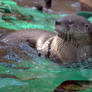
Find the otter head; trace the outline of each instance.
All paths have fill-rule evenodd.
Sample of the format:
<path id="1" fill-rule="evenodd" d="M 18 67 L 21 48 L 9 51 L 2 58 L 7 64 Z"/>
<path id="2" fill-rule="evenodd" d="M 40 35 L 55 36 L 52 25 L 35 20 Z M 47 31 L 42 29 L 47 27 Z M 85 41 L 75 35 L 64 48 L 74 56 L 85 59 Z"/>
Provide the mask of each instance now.
<path id="1" fill-rule="evenodd" d="M 68 41 L 72 39 L 80 40 L 84 39 L 82 40 L 90 38 L 88 37 L 91 36 L 92 32 L 92 24 L 86 19 L 81 16 L 76 15 L 72 14 L 73 15 L 66 16 L 61 19 L 56 21 L 55 23 L 56 31 L 58 34 L 58 36 L 62 38 L 63 39 Z"/>
<path id="2" fill-rule="evenodd" d="M 89 46 L 92 46 L 92 24 L 86 19 L 80 16 L 72 14 L 73 15 L 66 16 L 61 19 L 62 20 L 57 20 L 55 24 L 57 35 L 54 41 L 53 42 L 54 45 L 55 42 L 55 46 L 53 45 L 53 51 L 55 48 L 56 55 L 57 53 L 61 61 L 74 61 L 81 60 L 79 61 L 87 59 L 91 56 L 92 56 L 91 52 L 92 53 L 91 49 L 92 51 L 92 47 Z"/>

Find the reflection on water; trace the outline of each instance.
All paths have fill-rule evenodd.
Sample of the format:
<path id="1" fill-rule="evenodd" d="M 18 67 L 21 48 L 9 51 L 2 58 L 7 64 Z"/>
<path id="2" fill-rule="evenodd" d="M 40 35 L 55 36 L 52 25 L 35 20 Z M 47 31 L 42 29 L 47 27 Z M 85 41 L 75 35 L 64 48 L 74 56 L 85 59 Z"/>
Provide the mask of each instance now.
<path id="1" fill-rule="evenodd" d="M 92 81 L 87 81 L 83 80 L 85 81 L 81 80 L 67 80 L 69 81 L 65 81 L 58 86 L 55 90 L 54 92 L 64 92 L 68 90 L 71 90 L 71 92 L 78 92 L 82 90 L 87 90 L 88 88 L 92 88 Z"/>
<path id="2" fill-rule="evenodd" d="M 80 3 L 78 1 L 80 0 L 52 0 L 52 10 L 63 13 L 72 13 L 80 11 Z M 31 7 L 35 5 L 39 4 L 43 6 L 45 6 L 44 0 L 25 0 L 27 1 L 23 0 L 15 0 L 13 1 L 17 1 L 19 5 Z"/>
<path id="3" fill-rule="evenodd" d="M 53 0 L 53 9 L 57 11 L 60 11 L 62 13 L 71 13 L 78 12 L 80 9 L 80 2 L 79 4 L 78 0 L 60 0 L 56 1 L 58 0 Z"/>

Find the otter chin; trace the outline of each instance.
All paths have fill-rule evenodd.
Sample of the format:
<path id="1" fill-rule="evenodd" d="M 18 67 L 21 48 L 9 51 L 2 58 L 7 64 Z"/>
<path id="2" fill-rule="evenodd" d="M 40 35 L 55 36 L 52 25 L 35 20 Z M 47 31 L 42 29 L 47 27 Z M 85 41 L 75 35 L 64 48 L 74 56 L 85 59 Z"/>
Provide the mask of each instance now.
<path id="1" fill-rule="evenodd" d="M 1 42 L 5 43 L 7 45 L 17 44 L 21 42 L 27 42 L 31 47 L 39 52 L 38 55 L 41 56 L 45 56 L 45 57 L 50 59 L 55 62 L 62 63 L 67 63 L 72 62 L 83 61 L 87 59 L 92 56 L 92 24 L 86 19 L 80 16 L 73 14 L 71 14 L 71 15 L 63 17 L 63 18 L 58 20 L 55 22 L 55 26 L 56 30 L 54 30 L 58 33 L 48 32 L 50 31 L 38 30 L 31 30 L 33 29 L 27 30 L 23 30 L 11 33 L 12 34 L 9 34 L 5 37 L 1 39 Z"/>

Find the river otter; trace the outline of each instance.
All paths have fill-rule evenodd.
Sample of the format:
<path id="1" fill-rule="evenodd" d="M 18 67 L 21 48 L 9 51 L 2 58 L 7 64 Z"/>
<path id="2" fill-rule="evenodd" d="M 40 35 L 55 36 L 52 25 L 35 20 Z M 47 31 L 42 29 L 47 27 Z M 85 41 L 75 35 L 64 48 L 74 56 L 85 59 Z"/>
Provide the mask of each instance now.
<path id="1" fill-rule="evenodd" d="M 2 42 L 8 45 L 11 45 L 19 43 L 23 41 L 24 42 L 28 42 L 28 43 L 32 48 L 37 50 L 40 57 L 42 55 L 56 62 L 61 63 L 73 62 L 85 60 L 92 56 L 92 24 L 91 25 L 89 21 L 88 23 L 88 20 L 80 16 L 73 14 L 71 14 L 71 15 L 63 17 L 61 20 L 57 20 L 55 23 L 56 31 L 58 33 L 48 32 L 50 31 L 39 30 L 35 30 L 29 29 L 31 30 L 25 30 L 14 32 L 1 39 L 1 43 Z"/>

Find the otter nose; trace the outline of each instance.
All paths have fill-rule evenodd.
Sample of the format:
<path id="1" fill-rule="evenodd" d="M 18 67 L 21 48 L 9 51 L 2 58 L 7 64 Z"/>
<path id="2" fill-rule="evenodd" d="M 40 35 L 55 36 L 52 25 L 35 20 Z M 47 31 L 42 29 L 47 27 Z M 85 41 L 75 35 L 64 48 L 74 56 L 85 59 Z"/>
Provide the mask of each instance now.
<path id="1" fill-rule="evenodd" d="M 73 24 L 69 24 L 69 28 L 72 28 L 73 26 Z"/>
<path id="2" fill-rule="evenodd" d="M 73 25 L 73 21 L 69 21 L 69 27 L 71 28 Z"/>

